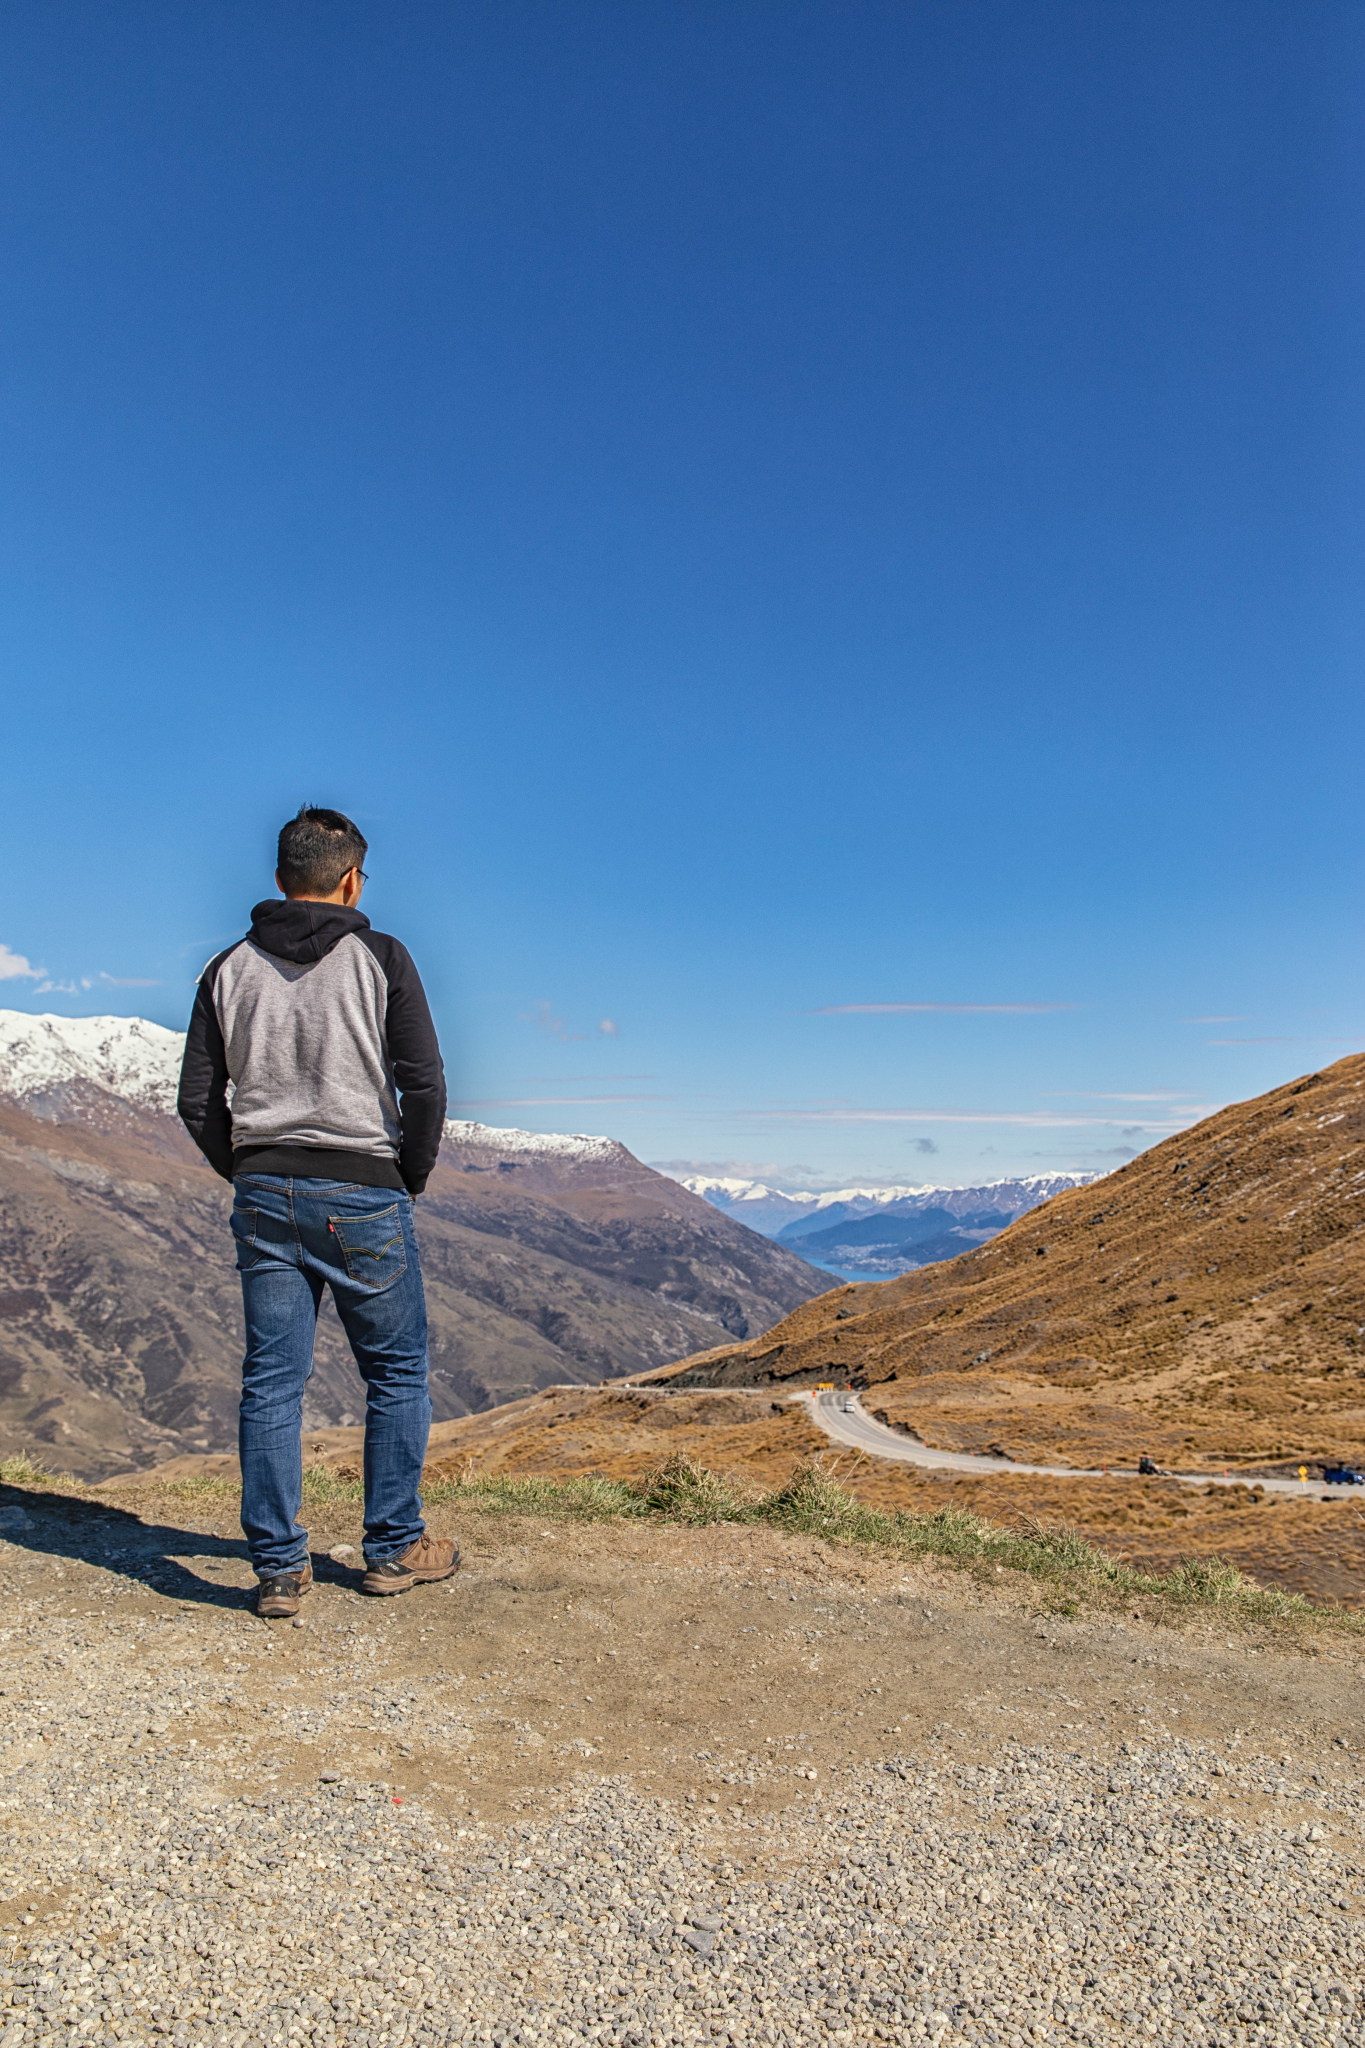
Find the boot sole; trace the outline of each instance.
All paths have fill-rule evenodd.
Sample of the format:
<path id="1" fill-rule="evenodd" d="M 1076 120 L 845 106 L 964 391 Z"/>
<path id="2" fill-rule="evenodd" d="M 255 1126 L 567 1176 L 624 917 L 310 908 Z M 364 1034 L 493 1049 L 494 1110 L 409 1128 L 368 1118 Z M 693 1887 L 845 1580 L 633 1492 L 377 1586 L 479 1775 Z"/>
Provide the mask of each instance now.
<path id="1" fill-rule="evenodd" d="M 458 1569 L 457 1563 L 445 1570 L 428 1572 L 415 1572 L 400 1579 L 371 1580 L 367 1575 L 362 1581 L 361 1590 L 367 1594 L 380 1597 L 401 1594 L 420 1584 L 436 1583 L 454 1576 Z"/>

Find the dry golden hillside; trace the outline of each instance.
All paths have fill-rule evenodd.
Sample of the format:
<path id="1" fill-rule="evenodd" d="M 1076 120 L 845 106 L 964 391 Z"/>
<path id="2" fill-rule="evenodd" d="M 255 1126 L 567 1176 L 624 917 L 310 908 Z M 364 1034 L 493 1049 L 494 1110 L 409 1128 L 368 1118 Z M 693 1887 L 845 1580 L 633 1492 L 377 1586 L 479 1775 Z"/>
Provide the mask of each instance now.
<path id="1" fill-rule="evenodd" d="M 943 1448 L 1002 1451 L 1021 1460 L 1086 1466 L 1133 1462 L 1142 1451 L 1181 1469 L 1292 1470 L 1302 1459 L 1365 1458 L 1365 1055 L 1355 1055 L 1247 1103 L 1228 1108 L 1096 1184 L 1058 1196 L 973 1253 L 884 1282 L 839 1288 L 805 1305 L 757 1341 L 700 1354 L 669 1375 L 670 1385 L 794 1388 L 825 1381 L 866 1387 L 869 1410 Z"/>

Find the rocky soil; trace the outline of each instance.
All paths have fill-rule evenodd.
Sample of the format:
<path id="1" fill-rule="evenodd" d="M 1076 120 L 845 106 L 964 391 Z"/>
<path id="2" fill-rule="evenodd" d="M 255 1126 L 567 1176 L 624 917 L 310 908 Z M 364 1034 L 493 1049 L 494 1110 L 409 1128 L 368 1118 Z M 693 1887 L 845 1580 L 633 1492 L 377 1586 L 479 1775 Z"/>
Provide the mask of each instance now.
<path id="1" fill-rule="evenodd" d="M 1213 1612 L 1053 1611 L 1037 1584 L 890 1562 L 760 1528 L 687 1529 L 433 1511 L 465 1545 L 460 1579 L 386 1603 L 358 1596 L 353 1510 L 314 1516 L 315 1591 L 298 1626 L 255 1621 L 231 1493 L 202 1484 L 195 1490 L 77 1496 L 36 1487 L 0 1489 L 4 1717 L 0 1717 L 0 2045 L 74 2042 L 357 2043 L 996 2042 L 1344 2043 L 1361 2038 L 1362 1641 L 1345 1630 L 1229 1627 Z"/>

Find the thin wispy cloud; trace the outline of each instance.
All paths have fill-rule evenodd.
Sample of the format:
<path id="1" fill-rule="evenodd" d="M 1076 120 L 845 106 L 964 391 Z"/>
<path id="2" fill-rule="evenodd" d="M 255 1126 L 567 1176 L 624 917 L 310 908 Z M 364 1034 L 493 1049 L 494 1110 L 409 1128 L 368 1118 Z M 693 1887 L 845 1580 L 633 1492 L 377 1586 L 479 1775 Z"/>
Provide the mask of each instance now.
<path id="1" fill-rule="evenodd" d="M 619 1025 L 610 1018 L 604 1018 L 599 1022 L 598 1029 L 600 1035 L 614 1039 L 619 1037 Z"/>
<path id="2" fill-rule="evenodd" d="M 0 981 L 27 979 L 45 980 L 47 970 L 33 966 L 25 956 L 11 950 L 7 945 L 0 943 Z"/>
<path id="3" fill-rule="evenodd" d="M 819 1016 L 842 1015 L 964 1014 L 1040 1014 L 1075 1009 L 1077 1004 L 1056 1002 L 1036 1003 L 873 1002 L 822 1006 L 806 1013 Z"/>
<path id="4" fill-rule="evenodd" d="M 674 1177 L 695 1176 L 756 1180 L 771 1180 L 777 1177 L 796 1177 L 801 1186 L 819 1178 L 819 1169 L 768 1160 L 673 1158 L 647 1161 L 654 1169 Z"/>
<path id="5" fill-rule="evenodd" d="M 1209 1046 L 1299 1045 L 1328 1047 L 1338 1049 L 1359 1050 L 1365 1042 L 1365 1033 L 1350 1037 L 1328 1037 L 1296 1035 L 1232 1037 L 1222 1037 L 1204 1041 Z"/>
<path id="6" fill-rule="evenodd" d="M 132 977 L 117 977 L 102 971 L 95 978 L 95 982 L 103 986 L 123 988 L 148 988 L 162 986 L 161 982 L 156 979 Z M 87 982 L 85 986 L 93 985 Z"/>
<path id="7" fill-rule="evenodd" d="M 496 1108 L 593 1107 L 598 1106 L 664 1102 L 675 1099 L 669 1096 L 640 1094 L 600 1094 L 587 1096 L 558 1096 L 531 1098 L 489 1098 L 460 1101 L 457 1106 L 463 1109 Z"/>
<path id="8" fill-rule="evenodd" d="M 750 1112 L 761 1121 L 802 1124 L 928 1123 L 960 1125 L 1009 1125 L 1043 1129 L 1115 1128 L 1115 1118 L 1039 1110 L 970 1111 L 951 1109 L 904 1108 L 849 1108 L 838 1107 L 803 1110 L 779 1110 Z M 1145 1120 L 1140 1124 L 1125 1127 L 1134 1130 L 1177 1132 L 1221 1105 L 1191 1105 L 1175 1119 Z"/>
<path id="9" fill-rule="evenodd" d="M 523 1077 L 523 1085 L 530 1085 L 559 1087 L 579 1085 L 600 1085 L 604 1083 L 637 1082 L 659 1078 L 651 1074 L 629 1073 L 607 1073 Z"/>
<path id="10" fill-rule="evenodd" d="M 1206 1041 L 1209 1046 L 1302 1044 L 1313 1042 L 1296 1036 L 1256 1036 L 1252 1037 L 1229 1037 L 1217 1038 Z"/>
<path id="11" fill-rule="evenodd" d="M 1183 1103 L 1191 1099 L 1189 1091 L 1093 1091 L 1059 1090 L 1050 1092 L 1057 1096 L 1092 1101 Z"/>

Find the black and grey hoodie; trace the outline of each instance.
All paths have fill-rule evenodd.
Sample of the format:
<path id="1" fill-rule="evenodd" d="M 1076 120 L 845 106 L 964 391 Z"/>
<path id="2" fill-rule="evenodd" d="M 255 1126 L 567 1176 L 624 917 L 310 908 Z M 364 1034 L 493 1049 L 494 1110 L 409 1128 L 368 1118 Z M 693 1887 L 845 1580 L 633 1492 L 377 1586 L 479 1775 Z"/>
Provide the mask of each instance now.
<path id="1" fill-rule="evenodd" d="M 201 978 L 188 1032 L 178 1094 L 179 1114 L 214 1170 L 227 1179 L 241 1172 L 338 1179 L 420 1193 L 437 1158 L 447 1098 L 440 1052 L 425 993 L 411 957 L 397 939 L 372 931 L 365 915 L 337 905 L 301 899 L 258 903 L 248 936 L 211 960 Z"/>

